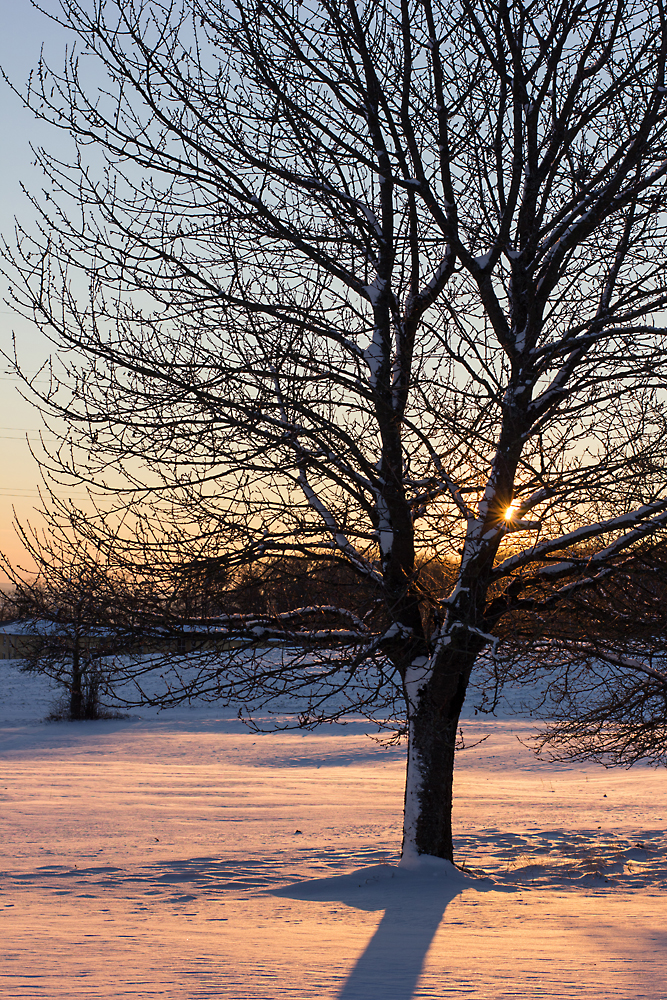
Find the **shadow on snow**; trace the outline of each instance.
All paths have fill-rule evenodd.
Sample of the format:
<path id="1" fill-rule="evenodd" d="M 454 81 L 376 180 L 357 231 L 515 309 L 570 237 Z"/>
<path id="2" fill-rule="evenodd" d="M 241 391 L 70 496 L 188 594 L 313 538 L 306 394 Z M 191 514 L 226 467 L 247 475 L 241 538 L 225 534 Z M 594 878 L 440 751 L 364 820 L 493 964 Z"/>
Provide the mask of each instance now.
<path id="1" fill-rule="evenodd" d="M 430 863 L 422 864 L 414 870 L 388 864 L 382 864 L 360 869 L 351 874 L 301 882 L 278 889 L 270 890 L 272 895 L 294 899 L 327 902 L 340 902 L 348 906 L 368 911 L 385 910 L 382 918 L 370 942 L 356 963 L 338 995 L 340 1000 L 367 1000 L 372 996 L 390 997 L 394 1000 L 411 1000 L 420 977 L 425 958 L 448 905 L 464 890 L 486 891 L 495 890 L 514 891 L 497 885 L 490 879 L 469 878 L 449 863 L 438 859 L 429 859 Z"/>

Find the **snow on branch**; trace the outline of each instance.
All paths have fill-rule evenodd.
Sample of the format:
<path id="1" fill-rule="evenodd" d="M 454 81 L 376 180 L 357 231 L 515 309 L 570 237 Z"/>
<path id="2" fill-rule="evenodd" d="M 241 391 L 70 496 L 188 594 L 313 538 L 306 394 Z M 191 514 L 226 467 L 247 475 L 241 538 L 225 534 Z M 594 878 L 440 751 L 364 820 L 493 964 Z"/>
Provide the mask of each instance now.
<path id="1" fill-rule="evenodd" d="M 305 472 L 301 470 L 298 477 L 298 482 L 309 504 L 320 516 L 331 533 L 336 547 L 346 556 L 354 567 L 366 576 L 381 584 L 382 578 L 372 565 L 350 542 L 337 523 L 335 518 L 318 497 L 308 482 Z"/>
<path id="2" fill-rule="evenodd" d="M 507 559 L 494 568 L 493 577 L 497 579 L 505 576 L 520 567 L 541 560 L 550 554 L 610 532 L 627 529 L 633 529 L 599 553 L 586 559 L 587 564 L 602 564 L 623 548 L 659 527 L 667 524 L 667 500 L 659 500 L 633 511 L 605 521 L 582 527 L 572 532 L 544 542 Z M 545 577 L 553 577 L 569 571 L 576 563 L 569 561 L 541 568 L 537 575 Z"/>
<path id="3" fill-rule="evenodd" d="M 199 631 L 209 628 L 215 629 L 240 627 L 254 628 L 262 624 L 267 624 L 299 622 L 312 617 L 326 615 L 333 616 L 346 620 L 362 632 L 367 633 L 368 628 L 360 617 L 349 609 L 333 605 L 314 605 L 297 608 L 286 612 L 271 614 L 237 614 L 217 616 L 204 619 L 192 619 L 186 620 L 178 619 L 178 628 L 183 629 L 195 628 Z"/>

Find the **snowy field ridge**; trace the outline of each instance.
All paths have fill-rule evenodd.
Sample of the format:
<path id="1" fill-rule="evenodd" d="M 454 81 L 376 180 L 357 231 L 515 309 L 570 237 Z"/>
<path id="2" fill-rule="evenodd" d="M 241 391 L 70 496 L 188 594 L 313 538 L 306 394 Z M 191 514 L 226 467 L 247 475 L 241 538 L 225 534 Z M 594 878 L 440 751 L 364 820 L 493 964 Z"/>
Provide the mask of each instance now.
<path id="1" fill-rule="evenodd" d="M 168 711 L 134 710 L 126 718 L 76 723 L 45 723 L 56 693 L 42 678 L 19 673 L 16 662 L 0 660 L 0 723 L 1 769 L 0 998 L 210 998 L 274 1000 L 419 1000 L 452 997 L 492 1000 L 509 997 L 663 999 L 667 994 L 667 775 L 659 770 L 606 771 L 595 765 L 559 766 L 535 758 L 524 745 L 534 727 L 529 720 L 468 719 L 463 725 L 466 742 L 486 741 L 458 755 L 455 822 L 458 867 L 423 858 L 415 868 L 398 865 L 405 749 L 379 746 L 367 737 L 363 720 L 313 733 L 251 734 L 217 706 L 195 704 Z"/>

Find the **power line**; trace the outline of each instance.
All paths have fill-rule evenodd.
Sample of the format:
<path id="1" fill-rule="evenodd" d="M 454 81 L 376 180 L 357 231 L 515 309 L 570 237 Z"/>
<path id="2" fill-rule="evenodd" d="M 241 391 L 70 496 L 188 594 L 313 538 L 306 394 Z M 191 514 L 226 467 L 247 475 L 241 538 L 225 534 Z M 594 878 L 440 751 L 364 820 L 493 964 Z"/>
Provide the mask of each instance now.
<path id="1" fill-rule="evenodd" d="M 19 491 L 14 492 L 0 493 L 0 500 L 18 498 L 27 498 L 31 499 L 44 496 L 37 491 L 31 490 Z M 64 496 L 57 494 L 52 494 L 59 499 L 67 499 L 71 498 L 82 499 L 88 499 L 88 494 L 71 494 L 71 493 Z"/>
<path id="2" fill-rule="evenodd" d="M 51 380 L 43 379 L 37 379 L 33 380 L 28 377 L 24 379 L 16 377 L 4 375 L 0 375 L 0 380 L 13 382 L 20 385 L 45 384 L 50 384 Z M 56 379 L 58 386 L 66 386 L 66 383 L 59 379 Z"/>
<path id="3" fill-rule="evenodd" d="M 30 433 L 45 434 L 43 435 L 57 437 L 52 432 L 43 428 L 34 428 L 26 427 L 28 428 L 11 426 L 6 427 L 0 426 L 0 430 L 5 431 L 14 431 L 18 432 L 22 435 Z M 0 438 L 20 440 L 24 438 L 12 438 L 6 435 L 0 435 Z"/>

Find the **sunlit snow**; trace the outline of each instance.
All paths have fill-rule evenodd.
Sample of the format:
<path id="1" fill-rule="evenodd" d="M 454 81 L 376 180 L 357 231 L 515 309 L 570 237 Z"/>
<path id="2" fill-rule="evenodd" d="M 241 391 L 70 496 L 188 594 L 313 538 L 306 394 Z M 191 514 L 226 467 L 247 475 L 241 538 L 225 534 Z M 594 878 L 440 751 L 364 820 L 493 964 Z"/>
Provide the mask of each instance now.
<path id="1" fill-rule="evenodd" d="M 14 662 L 0 661 L 2 764 L 0 994 L 3 998 L 183 998 L 393 1000 L 416 998 L 661 998 L 666 997 L 667 775 L 659 770 L 605 771 L 596 766 L 555 766 L 535 759 L 522 743 L 533 729 L 530 721 L 470 719 L 463 724 L 466 743 L 488 735 L 486 742 L 460 753 L 457 769 L 455 821 L 459 871 L 444 863 L 397 868 L 405 764 L 403 749 L 380 747 L 365 736 L 363 723 L 327 728 L 321 734 L 256 736 L 210 704 L 163 712 L 136 709 L 129 718 L 81 723 L 43 723 L 53 696 L 44 680 L 19 673 Z"/>

